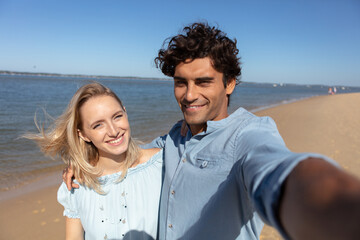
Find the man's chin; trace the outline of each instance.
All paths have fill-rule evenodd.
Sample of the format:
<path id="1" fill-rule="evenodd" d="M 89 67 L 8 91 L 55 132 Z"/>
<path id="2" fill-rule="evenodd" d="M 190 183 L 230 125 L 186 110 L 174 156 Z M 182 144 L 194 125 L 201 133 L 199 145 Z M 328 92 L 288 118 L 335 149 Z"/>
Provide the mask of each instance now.
<path id="1" fill-rule="evenodd" d="M 199 123 L 199 121 L 194 120 L 196 119 L 188 118 L 184 116 L 184 119 L 188 125 L 198 125 Z"/>
<path id="2" fill-rule="evenodd" d="M 197 127 L 201 126 L 206 125 L 206 120 L 205 122 L 200 120 L 195 119 L 191 119 L 184 117 L 186 123 L 190 126 L 197 126 Z"/>

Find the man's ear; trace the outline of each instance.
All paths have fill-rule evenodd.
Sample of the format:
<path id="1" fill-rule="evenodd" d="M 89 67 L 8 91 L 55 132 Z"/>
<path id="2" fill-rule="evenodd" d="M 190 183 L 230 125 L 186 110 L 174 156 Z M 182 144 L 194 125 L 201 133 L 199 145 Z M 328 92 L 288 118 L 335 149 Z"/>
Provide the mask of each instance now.
<path id="1" fill-rule="evenodd" d="M 234 78 L 230 79 L 227 82 L 226 89 L 226 93 L 227 95 L 231 95 L 235 88 L 236 84 L 236 79 Z"/>
<path id="2" fill-rule="evenodd" d="M 77 131 L 78 132 L 78 136 L 84 141 L 89 143 L 92 141 L 84 135 L 79 128 Z"/>

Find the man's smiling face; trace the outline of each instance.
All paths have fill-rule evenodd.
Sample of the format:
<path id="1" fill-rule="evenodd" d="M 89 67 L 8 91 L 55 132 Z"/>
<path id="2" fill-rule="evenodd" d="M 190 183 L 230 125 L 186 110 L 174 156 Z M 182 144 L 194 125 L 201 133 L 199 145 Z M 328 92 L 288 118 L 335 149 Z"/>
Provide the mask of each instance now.
<path id="1" fill-rule="evenodd" d="M 208 56 L 204 58 L 199 58 L 192 61 L 188 60 L 177 65 L 175 69 L 174 80 L 174 95 L 183 113 L 184 118 L 189 125 L 193 135 L 197 134 L 205 130 L 206 122 L 210 120 L 217 121 L 226 118 L 228 115 L 227 109 L 228 101 L 228 96 L 232 93 L 235 87 L 235 79 L 228 81 L 227 87 L 224 87 L 223 78 L 223 74 L 215 70 L 212 65 L 211 60 Z"/>

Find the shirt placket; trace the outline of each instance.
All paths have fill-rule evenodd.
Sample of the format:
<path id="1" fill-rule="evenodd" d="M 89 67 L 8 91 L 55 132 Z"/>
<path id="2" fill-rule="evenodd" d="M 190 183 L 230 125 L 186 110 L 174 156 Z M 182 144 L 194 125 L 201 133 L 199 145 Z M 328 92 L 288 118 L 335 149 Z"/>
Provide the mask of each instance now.
<path id="1" fill-rule="evenodd" d="M 179 201 L 177 197 L 177 187 L 180 183 L 178 182 L 179 180 L 178 176 L 183 172 L 185 164 L 188 164 L 187 153 L 188 151 L 185 149 L 191 150 L 193 145 L 198 141 L 197 139 L 193 138 L 191 140 L 186 143 L 186 147 L 183 152 L 180 158 L 180 160 L 174 174 L 174 176 L 171 182 L 169 190 L 168 199 L 167 223 L 166 230 L 166 239 L 175 239 L 180 237 L 176 235 L 178 234 L 176 219 L 177 217 L 174 213 L 178 211 L 178 201 Z"/>
<path id="2" fill-rule="evenodd" d="M 176 234 L 176 230 L 177 224 L 176 226 L 175 220 L 176 216 L 174 215 L 174 211 L 176 207 L 176 203 L 177 201 L 176 197 L 177 185 L 177 179 L 178 174 L 182 171 L 183 167 L 186 162 L 186 152 L 184 152 L 181 157 L 173 179 L 170 185 L 168 200 L 168 205 L 167 224 L 166 235 L 166 239 L 175 239 Z"/>

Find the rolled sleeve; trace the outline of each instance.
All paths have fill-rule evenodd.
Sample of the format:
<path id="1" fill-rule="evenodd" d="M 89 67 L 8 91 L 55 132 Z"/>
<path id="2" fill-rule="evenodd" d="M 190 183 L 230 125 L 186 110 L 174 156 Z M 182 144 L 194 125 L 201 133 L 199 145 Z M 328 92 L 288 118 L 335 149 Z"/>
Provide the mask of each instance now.
<path id="1" fill-rule="evenodd" d="M 250 150 L 243 156 L 241 174 L 248 192 L 249 197 L 252 201 L 257 212 L 266 223 L 274 227 L 286 238 L 287 236 L 280 223 L 278 212 L 280 206 L 281 192 L 283 184 L 294 168 L 302 161 L 311 157 L 323 159 L 336 165 L 334 161 L 320 154 L 306 153 L 295 153 L 288 150 L 278 131 L 274 122 L 271 118 L 266 117 L 261 119 L 257 126 L 243 134 L 241 141 L 246 141 L 246 146 L 252 146 Z"/>

